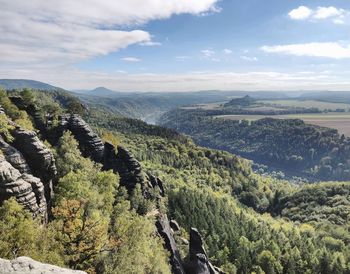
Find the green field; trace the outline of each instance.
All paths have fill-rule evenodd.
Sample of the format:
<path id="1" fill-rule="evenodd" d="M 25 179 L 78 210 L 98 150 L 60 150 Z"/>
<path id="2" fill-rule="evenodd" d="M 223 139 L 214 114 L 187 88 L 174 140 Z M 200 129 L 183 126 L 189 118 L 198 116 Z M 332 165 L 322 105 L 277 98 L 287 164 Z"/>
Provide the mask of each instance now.
<path id="1" fill-rule="evenodd" d="M 337 113 L 331 112 L 333 113 L 306 114 L 301 114 L 279 115 L 224 115 L 216 116 L 216 118 L 235 120 L 244 120 L 253 121 L 264 118 L 269 117 L 279 119 L 302 119 L 305 123 L 312 124 L 325 127 L 337 129 L 341 134 L 345 134 L 346 136 L 350 136 L 350 112 L 342 113 Z"/>
<path id="2" fill-rule="evenodd" d="M 324 110 L 328 110 L 329 109 L 333 111 L 337 109 L 344 109 L 348 112 L 350 108 L 350 104 L 340 103 L 325 102 L 313 100 L 262 100 L 258 102 L 260 102 L 264 104 L 279 106 L 294 107 L 313 108 L 313 107 L 318 108 L 322 111 Z"/>

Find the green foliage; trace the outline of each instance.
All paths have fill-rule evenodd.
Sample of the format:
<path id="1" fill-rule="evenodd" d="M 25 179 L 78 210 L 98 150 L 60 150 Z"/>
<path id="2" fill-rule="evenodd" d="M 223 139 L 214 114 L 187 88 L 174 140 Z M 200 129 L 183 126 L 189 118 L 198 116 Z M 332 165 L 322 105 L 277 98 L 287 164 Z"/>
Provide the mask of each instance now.
<path id="1" fill-rule="evenodd" d="M 108 235 L 108 218 L 104 218 L 99 215 L 98 212 L 91 212 L 89 205 L 81 200 L 61 200 L 59 204 L 52 210 L 55 220 L 53 224 L 59 235 L 58 237 L 60 242 L 64 248 L 65 261 L 70 268 L 77 269 L 83 269 L 93 274 L 96 260 L 104 246 L 107 245 Z"/>
<path id="2" fill-rule="evenodd" d="M 115 243 L 116 243 L 112 251 L 105 254 L 101 260 L 102 273 L 110 273 L 151 274 L 155 273 L 159 274 L 171 273 L 168 262 L 168 256 L 163 247 L 160 238 L 155 236 L 155 231 L 154 220 L 145 218 L 140 216 L 130 209 L 129 202 L 121 198 L 114 208 L 110 231 Z"/>
<path id="3" fill-rule="evenodd" d="M 162 178 L 169 201 L 166 205 L 170 216 L 179 222 L 183 229 L 175 234 L 178 241 L 189 236 L 184 231 L 196 226 L 203 234 L 210 260 L 230 273 L 349 273 L 350 241 L 348 230 L 348 184 L 322 184 L 318 186 L 306 186 L 294 187 L 284 182 L 259 176 L 252 172 L 249 162 L 226 152 L 198 147 L 190 140 L 174 131 L 155 126 L 150 126 L 140 121 L 119 117 L 106 112 L 96 111 L 88 114 L 88 119 L 107 140 L 125 145 L 141 162 L 144 170 Z M 66 132 L 60 140 L 55 153 L 59 176 L 55 191 L 53 218 L 46 228 L 31 219 L 30 215 L 7 205 L 6 212 L 12 212 L 8 217 L 0 208 L 0 235 L 10 235 L 0 238 L 0 253 L 13 254 L 13 249 L 19 246 L 20 254 L 94 273 L 170 273 L 167 255 L 155 230 L 153 215 L 157 214 L 153 203 L 143 198 L 141 187 L 137 187 L 130 196 L 124 188 L 118 188 L 118 177 L 111 172 L 102 171 L 100 166 L 81 156 L 77 143 L 70 132 Z M 339 152 L 335 149 L 329 157 L 322 159 L 322 166 L 332 166 L 332 158 Z M 51 100 L 63 106 L 68 106 L 69 96 Z M 298 162 L 302 156 L 293 152 L 293 161 Z M 315 158 L 318 152 L 316 148 L 308 152 Z M 49 98 L 58 98 L 62 93 L 53 93 Z M 226 124 L 220 129 L 229 131 Z M 182 255 L 185 248 L 179 244 Z M 25 233 L 18 237 L 19 231 Z"/>
<path id="4" fill-rule="evenodd" d="M 131 206 L 132 208 L 136 210 L 137 213 L 141 215 L 144 215 L 151 211 L 154 206 L 151 200 L 147 199 L 145 199 L 142 193 L 141 187 L 138 183 L 133 191 L 133 192 L 130 198 Z"/>
<path id="5" fill-rule="evenodd" d="M 13 138 L 10 132 L 10 131 L 12 128 L 12 126 L 8 123 L 8 119 L 7 119 L 6 115 L 0 114 L 0 133 L 5 139 L 5 140 L 10 142 L 13 141 Z"/>
<path id="6" fill-rule="evenodd" d="M 342 138 L 335 129 L 322 128 L 317 126 L 305 124 L 302 120 L 294 119 L 278 119 L 266 118 L 251 122 L 245 121 L 218 119 L 213 116 L 218 114 L 202 110 L 192 110 L 178 109 L 167 113 L 162 117 L 163 125 L 180 131 L 193 137 L 194 141 L 201 145 L 213 148 L 226 150 L 248 158 L 260 163 L 279 168 L 295 173 L 301 176 L 304 174 L 312 175 L 323 180 L 346 180 L 350 179 L 350 163 L 349 159 L 350 151 L 350 138 Z"/>
<path id="7" fill-rule="evenodd" d="M 13 259 L 19 256 L 29 256 L 40 261 L 59 265 L 63 265 L 63 261 L 61 251 L 62 251 L 60 243 L 56 242 L 54 237 L 56 232 L 50 228 L 43 227 L 37 220 L 33 220 L 32 215 L 18 204 L 14 198 L 11 198 L 3 203 L 3 204 L 0 208 L 0 255 L 1 258 Z"/>
<path id="8" fill-rule="evenodd" d="M 34 130 L 34 127 L 29 117 L 25 111 L 20 110 L 12 103 L 7 94 L 5 91 L 0 89 L 0 106 L 2 106 L 3 107 L 5 112 L 8 116 L 10 118 L 16 123 L 26 129 L 30 130 Z"/>
<path id="9" fill-rule="evenodd" d="M 279 200 L 277 208 L 274 209 L 275 212 L 294 221 L 305 222 L 322 222 L 326 221 L 336 225 L 345 225 L 348 223 L 350 215 L 350 183 L 346 182 L 342 183 L 338 182 L 332 183 L 322 183 L 303 186 L 296 191 L 287 195 Z"/>
<path id="10" fill-rule="evenodd" d="M 20 96 L 21 96 L 26 106 L 28 106 L 34 103 L 34 99 L 35 97 L 33 93 L 30 89 L 24 88 L 26 89 L 24 89 L 20 92 Z"/>
<path id="11" fill-rule="evenodd" d="M 78 99 L 73 98 L 71 99 L 70 99 L 67 105 L 68 112 L 72 114 L 84 115 L 84 109 L 82 105 Z"/>
<path id="12" fill-rule="evenodd" d="M 214 262 L 225 267 L 233 263 L 238 273 L 251 273 L 260 268 L 267 273 L 315 273 L 326 264 L 330 274 L 335 269 L 329 266 L 334 259 L 340 262 L 336 265 L 342 265 L 342 257 L 345 261 L 349 259 L 349 251 L 341 240 L 313 232 L 304 227 L 280 220 L 275 220 L 266 215 L 262 216 L 240 208 L 229 196 L 215 193 L 208 189 L 201 190 L 184 187 L 169 192 L 169 208 L 171 217 L 176 219 L 183 226 L 188 229 L 192 226 L 199 228 L 205 236 L 209 254 Z M 340 252 L 341 258 L 335 259 L 335 252 Z M 341 273 L 348 273 L 345 267 Z"/>
<path id="13" fill-rule="evenodd" d="M 78 143 L 70 131 L 66 131 L 60 139 L 55 153 L 56 163 L 57 168 L 58 172 L 58 177 L 61 178 L 68 174 L 70 171 L 87 170 L 85 171 L 93 170 L 95 165 L 92 161 L 83 157 L 82 156 L 80 151 L 78 147 Z"/>

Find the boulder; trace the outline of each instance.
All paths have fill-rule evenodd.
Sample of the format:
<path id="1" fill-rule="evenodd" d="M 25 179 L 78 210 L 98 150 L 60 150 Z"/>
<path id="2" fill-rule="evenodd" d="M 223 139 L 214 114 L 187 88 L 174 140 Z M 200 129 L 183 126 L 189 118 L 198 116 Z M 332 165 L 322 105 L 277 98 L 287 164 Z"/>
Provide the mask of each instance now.
<path id="1" fill-rule="evenodd" d="M 41 263 L 34 260 L 28 257 L 18 257 L 17 259 L 11 260 L 0 259 L 0 274 L 87 274 L 83 271 L 72 270 L 48 264 Z"/>

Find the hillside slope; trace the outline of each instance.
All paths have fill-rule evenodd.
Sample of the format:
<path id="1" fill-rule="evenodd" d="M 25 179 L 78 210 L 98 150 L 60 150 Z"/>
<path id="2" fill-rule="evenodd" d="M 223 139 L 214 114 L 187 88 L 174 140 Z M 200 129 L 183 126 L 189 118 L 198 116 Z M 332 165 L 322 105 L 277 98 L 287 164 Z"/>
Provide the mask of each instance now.
<path id="1" fill-rule="evenodd" d="M 350 180 L 350 139 L 339 135 L 337 130 L 306 124 L 301 120 L 295 119 L 278 119 L 266 118 L 251 122 L 245 121 L 216 119 L 215 117 L 205 115 L 202 111 L 177 109 L 162 116 L 162 125 L 178 130 L 183 133 L 190 135 L 198 144 L 209 147 L 226 150 L 269 166 L 279 168 L 287 172 L 291 172 L 300 176 L 310 175 L 322 180 Z"/>
<path id="2" fill-rule="evenodd" d="M 228 273 L 347 273 L 349 269 L 346 263 L 349 259 L 348 221 L 340 225 L 320 216 L 316 222 L 294 223 L 287 219 L 273 218 L 266 213 L 271 212 L 278 216 L 278 208 L 285 206 L 283 201 L 299 190 L 285 182 L 262 177 L 253 173 L 248 161 L 226 152 L 199 147 L 186 137 L 171 130 L 94 109 L 83 111 L 83 119 L 74 113 L 71 103 L 66 109 L 54 96 L 50 99 L 36 91 L 32 97 L 25 93 L 12 99 L 16 104 L 11 103 L 5 93 L 0 99 L 5 114 L 0 115 L 1 136 L 8 145 L 16 144 L 13 126 L 18 125 L 27 131 L 32 127 L 40 132 L 39 137 L 47 140 L 42 144 L 54 154 L 57 176 L 53 185 L 55 193 L 49 213 L 49 222 L 42 226 L 18 205 L 23 203 L 18 197 L 16 191 L 11 193 L 18 200 L 4 198 L 0 211 L 0 236 L 0 257 L 30 256 L 37 260 L 94 273 L 211 273 L 219 272 L 211 263 L 219 266 Z M 9 186 L 7 172 L 0 173 L 0 185 Z M 34 162 L 23 154 L 28 163 Z"/>
<path id="3" fill-rule="evenodd" d="M 63 90 L 62 88 L 56 87 L 39 81 L 23 79 L 0 79 L 0 87 L 7 90 L 18 89 L 22 89 L 26 88 L 40 90 Z"/>

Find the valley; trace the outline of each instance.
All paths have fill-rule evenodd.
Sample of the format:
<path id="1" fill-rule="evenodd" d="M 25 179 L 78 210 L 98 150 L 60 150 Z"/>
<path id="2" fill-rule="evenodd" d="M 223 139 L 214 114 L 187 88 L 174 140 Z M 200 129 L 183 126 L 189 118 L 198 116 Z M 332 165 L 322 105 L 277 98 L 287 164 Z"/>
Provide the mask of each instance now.
<path id="1" fill-rule="evenodd" d="M 350 39 L 350 1 L 340 0 L 287 1 L 275 0 L 162 0 L 34 1 L 0 0 L 0 274 L 350 274 Z"/>
<path id="2" fill-rule="evenodd" d="M 300 120 L 263 118 L 256 116 L 248 122 L 245 115 L 222 118 L 208 115 L 225 105 L 228 101 L 188 106 L 165 112 L 161 119 L 167 127 L 151 125 L 94 103 L 84 103 L 70 93 L 64 91 L 26 90 L 2 92 L 0 101 L 3 111 L 0 122 L 1 150 L 4 156 L 0 156 L 1 165 L 17 168 L 27 182 L 40 179 L 44 189 L 49 185 L 38 169 L 39 158 L 34 162 L 26 150 L 30 143 L 26 136 L 33 136 L 41 148 L 54 158 L 52 173 L 54 199 L 49 193 L 41 202 L 29 199 L 34 188 L 23 201 L 17 192 L 2 198 L 0 232 L 11 236 L 3 240 L 5 248 L 0 253 L 1 257 L 13 259 L 9 252 L 15 248 L 14 236 L 19 230 L 8 231 L 14 215 L 22 214 L 24 222 L 18 221 L 18 230 L 30 223 L 29 233 L 41 231 L 34 238 L 22 232 L 23 244 L 17 252 L 43 262 L 84 270 L 90 273 L 114 273 L 116 267 L 126 273 L 136 268 L 142 272 L 146 263 L 161 273 L 188 274 L 192 271 L 195 240 L 204 241 L 208 251 L 201 251 L 216 268 L 217 273 L 248 273 L 258 269 L 290 269 L 290 264 L 295 264 L 294 254 L 296 250 L 303 263 L 291 267 L 298 274 L 306 269 L 316 273 L 320 269 L 326 273 L 343 266 L 334 262 L 348 259 L 350 238 L 348 234 L 350 207 L 350 188 L 347 171 L 348 139 L 342 139 L 334 130 L 307 125 Z M 282 167 L 295 165 L 290 171 L 296 175 L 316 179 L 311 186 L 302 177 L 297 182 L 287 176 L 273 176 L 267 171 L 270 165 Z M 11 153 L 20 150 L 25 157 L 20 161 L 28 164 L 39 178 L 33 180 L 21 166 L 16 166 Z M 9 183 L 12 179 L 21 187 L 22 180 L 5 176 L 5 170 L 0 169 L 0 181 L 5 188 L 13 187 Z M 75 239 L 68 225 L 77 225 L 82 234 L 76 235 L 85 242 L 76 249 Z M 92 240 L 79 222 L 90 224 L 94 235 L 102 235 L 98 239 Z M 44 253 L 39 234 L 51 233 L 50 241 L 45 240 L 44 246 L 51 249 L 51 253 Z M 44 227 L 39 228 L 32 219 L 31 214 L 37 219 L 48 218 Z M 65 209 L 74 210 L 81 207 L 81 214 L 70 216 Z M 267 165 L 256 168 L 245 157 Z M 265 264 L 266 258 L 274 258 L 276 263 L 268 268 Z M 94 249 L 96 253 L 90 255 L 84 246 Z M 330 262 L 327 267 L 314 260 Z M 267 144 L 258 144 L 255 140 L 264 140 Z M 143 251 L 141 259 L 138 254 L 139 248 Z M 331 112 L 327 115 L 347 115 Z M 25 249 L 24 245 L 32 245 L 30 250 Z M 296 115 L 324 115 L 320 113 Z M 246 252 L 254 254 L 247 259 Z M 100 249 L 108 244 L 109 250 Z M 300 171 L 303 166 L 311 169 Z M 71 241 L 63 235 L 73 237 Z M 117 243 L 121 236 L 123 243 Z M 186 133 L 182 134 L 170 128 Z M 178 228 L 174 228 L 175 219 Z"/>

